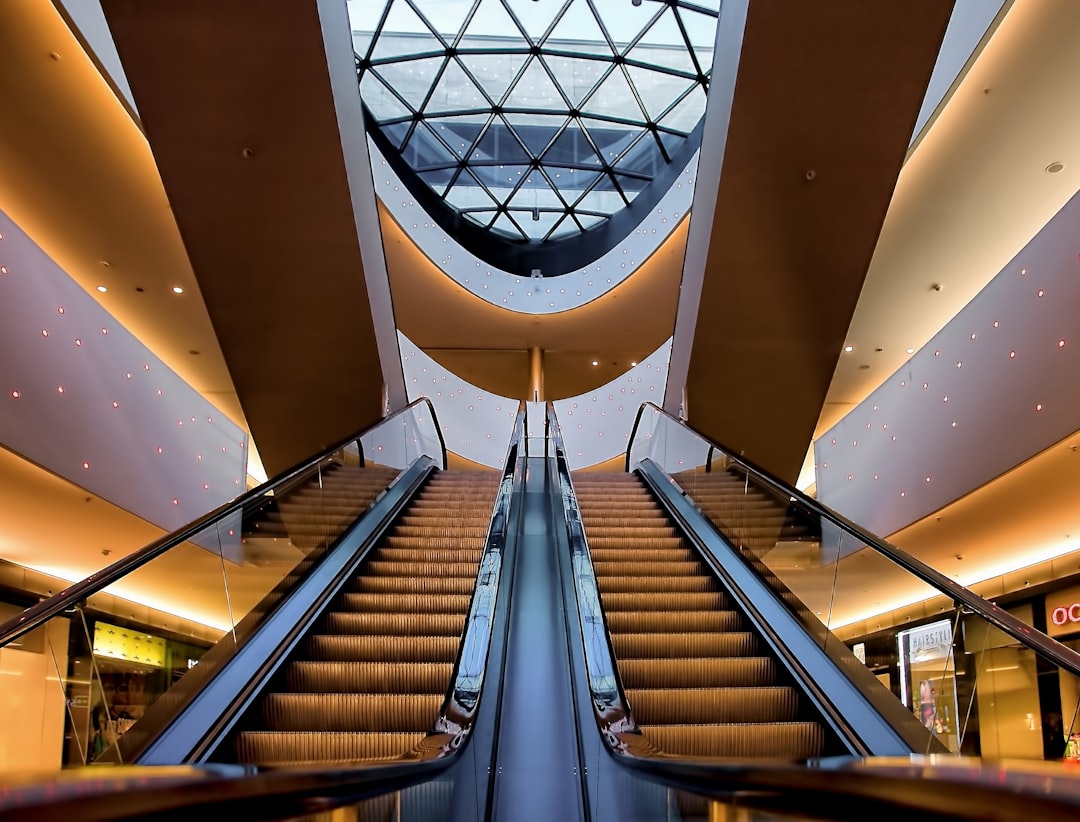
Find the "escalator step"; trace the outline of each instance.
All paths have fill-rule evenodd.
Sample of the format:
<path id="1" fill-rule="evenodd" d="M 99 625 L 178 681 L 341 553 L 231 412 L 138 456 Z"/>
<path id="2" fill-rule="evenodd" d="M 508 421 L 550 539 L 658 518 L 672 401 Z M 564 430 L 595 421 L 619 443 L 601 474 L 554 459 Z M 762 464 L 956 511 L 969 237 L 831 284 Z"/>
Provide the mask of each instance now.
<path id="1" fill-rule="evenodd" d="M 726 658 L 682 658 L 674 665 L 670 659 L 624 659 L 619 661 L 618 666 L 624 685 L 628 689 L 663 688 L 740 687 L 772 685 L 776 677 L 776 665 L 770 657 L 748 657 Z"/>
<path id="2" fill-rule="evenodd" d="M 607 626 L 612 633 L 637 632 L 673 633 L 737 631 L 745 627 L 744 618 L 736 611 L 729 610 L 701 611 L 609 611 L 606 616 Z"/>
<path id="3" fill-rule="evenodd" d="M 661 577 L 657 578 L 633 576 L 613 577 L 603 577 L 598 575 L 597 582 L 601 594 L 647 592 L 654 593 L 678 593 L 709 592 L 717 589 L 717 584 L 712 578 L 703 576 Z"/>
<path id="4" fill-rule="evenodd" d="M 645 535 L 640 536 L 620 537 L 603 537 L 595 538 L 588 536 L 589 549 L 623 549 L 627 551 L 648 550 L 678 550 L 687 548 L 685 541 L 679 537 L 652 537 Z"/>
<path id="5" fill-rule="evenodd" d="M 732 608 L 731 600 L 726 592 L 718 591 L 686 592 L 670 592 L 661 597 L 656 596 L 655 592 L 648 590 L 640 592 L 622 592 L 614 591 L 602 593 L 602 601 L 606 611 L 635 611 L 642 612 L 654 610 L 728 610 Z"/>
<path id="6" fill-rule="evenodd" d="M 471 599 L 471 590 L 466 594 L 442 594 L 436 597 L 420 593 L 372 593 L 346 592 L 339 597 L 338 606 L 341 610 L 420 614 L 443 613 L 467 613 Z"/>
<path id="7" fill-rule="evenodd" d="M 708 580 L 701 572 L 701 563 L 697 561 L 685 562 L 648 562 L 638 561 L 631 550 L 627 550 L 624 560 L 616 562 L 593 562 L 597 576 L 606 578 L 631 577 L 651 577 L 655 579 L 696 576 Z"/>
<path id="8" fill-rule="evenodd" d="M 443 698 L 442 694 L 375 694 L 353 693 L 272 693 L 263 702 L 263 715 L 268 731 L 347 731 L 408 733 L 428 730 L 438 713 Z"/>
<path id="9" fill-rule="evenodd" d="M 436 636 L 446 636 L 461 637 L 467 615 L 461 613 L 449 614 L 384 613 L 335 611 L 324 616 L 322 627 L 325 632 L 331 634 L 354 634 L 358 635 L 377 634 Z"/>
<path id="10" fill-rule="evenodd" d="M 458 562 L 451 562 L 440 565 L 410 561 L 402 562 L 389 562 L 378 560 L 373 560 L 366 563 L 365 573 L 370 575 L 386 577 L 427 577 L 438 576 L 462 578 L 469 580 L 471 589 L 477 570 L 476 563 Z"/>
<path id="11" fill-rule="evenodd" d="M 383 663 L 361 662 L 324 662 L 303 660 L 291 663 L 286 670 L 286 678 L 290 691 L 313 693 L 320 692 L 415 693 L 440 693 L 448 687 L 453 670 L 453 663 Z"/>
<path id="12" fill-rule="evenodd" d="M 633 525 L 605 526 L 588 527 L 588 539 L 591 551 L 595 548 L 595 540 L 600 539 L 634 537 L 642 536 L 656 538 L 681 538 L 681 535 L 673 525 L 659 524 L 650 524 Z"/>
<path id="13" fill-rule="evenodd" d="M 627 690 L 627 698 L 639 725 L 662 725 L 777 722 L 794 721 L 797 716 L 798 696 L 790 687 L 773 686 L 769 687 L 719 687 L 703 689 L 667 689 Z"/>
<path id="14" fill-rule="evenodd" d="M 819 755 L 824 743 L 823 731 L 820 725 L 810 722 L 783 722 L 777 723 L 702 725 L 642 726 L 641 731 L 651 743 L 667 753 L 679 756 L 729 757 L 736 758 L 778 758 L 791 761 L 799 761 Z"/>
<path id="15" fill-rule="evenodd" d="M 418 562 L 440 564 L 452 562 L 471 562 L 475 568 L 478 564 L 484 551 L 479 547 L 474 550 L 456 549 L 442 549 L 434 547 L 388 547 L 386 542 L 382 547 L 376 548 L 375 557 L 378 561 L 407 562 Z"/>
<path id="16" fill-rule="evenodd" d="M 459 641 L 458 637 L 432 636 L 428 637 L 380 635 L 359 636 L 324 634 L 315 634 L 308 638 L 306 644 L 308 658 L 317 660 L 338 661 L 403 662 L 445 662 L 453 663 L 456 657 Z"/>
<path id="17" fill-rule="evenodd" d="M 348 763 L 396 759 L 404 752 L 412 750 L 422 743 L 426 733 L 379 733 L 345 732 L 336 733 L 313 731 L 291 732 L 249 731 L 238 735 L 236 746 L 239 761 L 269 765 L 290 765 L 310 763 Z"/>
<path id="18" fill-rule="evenodd" d="M 616 657 L 620 660 L 626 658 L 655 658 L 678 659 L 688 657 L 715 657 L 754 656 L 758 651 L 758 643 L 756 635 L 750 632 L 726 632 L 722 633 L 695 633 L 680 635 L 673 635 L 665 633 L 626 633 L 612 634 L 611 638 Z"/>
<path id="19" fill-rule="evenodd" d="M 353 591 L 360 593 L 394 593 L 417 594 L 471 594 L 475 585 L 475 577 L 424 577 L 420 578 L 363 576 L 356 578 L 351 585 Z"/>

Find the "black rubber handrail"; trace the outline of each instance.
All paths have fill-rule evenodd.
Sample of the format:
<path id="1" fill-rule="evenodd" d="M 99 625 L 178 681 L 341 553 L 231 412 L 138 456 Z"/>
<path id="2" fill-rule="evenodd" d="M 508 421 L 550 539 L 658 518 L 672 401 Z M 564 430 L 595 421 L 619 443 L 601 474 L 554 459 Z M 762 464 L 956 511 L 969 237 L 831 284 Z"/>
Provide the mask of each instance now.
<path id="1" fill-rule="evenodd" d="M 442 467 L 446 466 L 446 447 L 433 404 L 427 397 L 420 397 L 405 407 L 374 424 L 327 447 L 313 457 L 308 458 L 188 524 L 164 536 L 22 612 L 15 617 L 0 625 L 0 648 L 9 643 L 76 603 L 82 601 L 176 546 L 188 540 L 215 522 L 239 511 L 254 500 L 299 478 L 329 456 L 389 421 L 423 404 L 428 406 L 433 424 L 438 432 L 441 450 Z"/>
<path id="2" fill-rule="evenodd" d="M 1080 677 L 1080 654 L 1023 622 L 1011 614 L 896 546 L 868 532 L 839 513 L 781 480 L 759 466 L 709 438 L 683 420 L 677 418 L 647 400 L 639 407 L 627 448 L 625 465 L 628 471 L 632 470 L 631 452 L 642 415 L 648 407 L 699 437 L 708 446 L 723 453 L 726 458 L 743 469 L 762 485 L 783 498 L 797 503 L 810 514 L 831 522 L 857 539 L 995 626 L 1019 642 L 1073 675 Z"/>

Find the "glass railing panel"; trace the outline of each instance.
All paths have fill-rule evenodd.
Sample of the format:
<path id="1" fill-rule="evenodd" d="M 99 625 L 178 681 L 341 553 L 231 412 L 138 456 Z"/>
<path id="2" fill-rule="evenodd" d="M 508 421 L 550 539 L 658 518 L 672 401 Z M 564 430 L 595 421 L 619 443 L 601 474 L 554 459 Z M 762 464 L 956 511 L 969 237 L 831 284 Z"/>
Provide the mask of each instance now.
<path id="1" fill-rule="evenodd" d="M 424 454 L 443 466 L 446 453 L 429 403 L 420 401 L 303 468 L 293 470 L 194 526 L 142 550 L 148 558 L 119 573 L 109 568 L 67 590 L 73 596 L 66 610 L 54 614 L 10 646 L 18 650 L 24 642 L 45 643 L 51 669 L 45 676 L 47 697 L 41 710 L 43 744 L 54 745 L 62 725 L 64 741 L 57 755 L 41 758 L 68 767 L 99 762 L 125 762 L 141 743 L 140 720 L 182 680 L 208 680 L 303 576 L 364 513 L 403 469 Z M 169 714 L 172 699 L 155 708 L 158 719 Z"/>

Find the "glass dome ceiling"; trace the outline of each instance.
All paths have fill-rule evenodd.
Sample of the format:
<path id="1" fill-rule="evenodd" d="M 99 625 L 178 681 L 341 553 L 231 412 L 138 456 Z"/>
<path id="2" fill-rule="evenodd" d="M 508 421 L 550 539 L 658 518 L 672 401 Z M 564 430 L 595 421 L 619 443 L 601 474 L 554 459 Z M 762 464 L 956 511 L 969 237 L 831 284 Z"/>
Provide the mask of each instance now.
<path id="1" fill-rule="evenodd" d="M 349 6 L 361 93 L 373 141 L 399 171 L 412 172 L 410 190 L 429 212 L 448 209 L 491 237 L 491 232 L 512 243 L 529 244 L 571 239 L 608 222 L 637 199 L 654 203 L 658 195 L 644 196 L 652 183 L 667 184 L 697 148 L 711 66 L 719 1 L 623 0 L 350 0 Z"/>

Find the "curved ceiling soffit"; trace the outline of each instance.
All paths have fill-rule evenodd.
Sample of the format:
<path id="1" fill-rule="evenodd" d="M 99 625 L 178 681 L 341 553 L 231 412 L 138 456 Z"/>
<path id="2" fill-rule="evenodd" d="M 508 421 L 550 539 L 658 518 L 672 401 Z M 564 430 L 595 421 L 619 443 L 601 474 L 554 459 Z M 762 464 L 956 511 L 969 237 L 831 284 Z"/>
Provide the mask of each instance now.
<path id="1" fill-rule="evenodd" d="M 463 247 L 436 222 L 411 195 L 373 141 L 369 141 L 377 195 L 386 209 L 428 259 L 448 277 L 475 296 L 496 307 L 527 315 L 557 314 L 579 308 L 603 296 L 634 274 L 668 239 L 688 213 L 691 205 L 699 151 L 695 153 L 659 202 L 623 241 L 586 266 L 555 277 L 522 276 L 490 266 Z"/>

